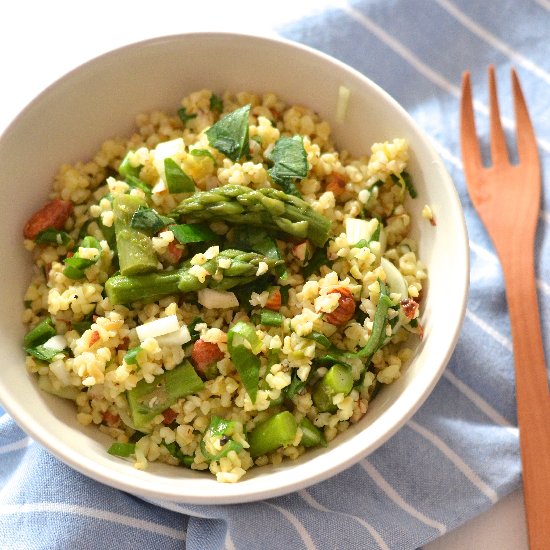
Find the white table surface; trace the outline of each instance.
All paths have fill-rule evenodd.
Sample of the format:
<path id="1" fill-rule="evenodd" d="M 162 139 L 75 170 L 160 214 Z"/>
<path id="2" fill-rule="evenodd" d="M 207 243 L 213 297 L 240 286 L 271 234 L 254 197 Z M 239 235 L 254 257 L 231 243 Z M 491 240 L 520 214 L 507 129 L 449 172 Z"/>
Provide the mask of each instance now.
<path id="1" fill-rule="evenodd" d="M 184 3 L 176 0 L 157 0 L 151 3 L 140 0 L 98 0 L 89 4 L 71 1 L 42 2 L 26 0 L 20 0 L 3 5 L 3 14 L 0 26 L 0 72 L 1 77 L 0 133 L 24 106 L 53 81 L 83 62 L 117 47 L 154 36 L 193 31 L 229 31 L 252 32 L 266 36 L 274 35 L 273 27 L 314 12 L 325 4 L 325 0 L 278 0 L 276 10 L 269 10 L 269 14 L 262 14 L 257 1 L 243 0 L 216 4 L 215 10 L 199 2 Z M 426 550 L 462 550 L 482 548 L 486 550 L 528 550 L 521 491 L 516 491 L 502 500 L 487 512 L 425 547 Z"/>

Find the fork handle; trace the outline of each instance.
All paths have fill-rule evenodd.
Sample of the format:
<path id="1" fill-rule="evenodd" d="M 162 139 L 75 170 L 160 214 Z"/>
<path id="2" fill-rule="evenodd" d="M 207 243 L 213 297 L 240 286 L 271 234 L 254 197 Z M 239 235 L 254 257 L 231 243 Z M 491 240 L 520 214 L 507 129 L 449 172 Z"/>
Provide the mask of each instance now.
<path id="1" fill-rule="evenodd" d="M 518 421 L 521 452 L 524 495 L 530 550 L 548 549 L 550 544 L 550 516 L 548 502 L 550 495 L 550 396 L 544 354 L 538 305 L 534 261 L 534 252 L 526 251 L 520 262 L 501 257 L 506 285 L 506 293 L 510 316 L 514 354 Z"/>

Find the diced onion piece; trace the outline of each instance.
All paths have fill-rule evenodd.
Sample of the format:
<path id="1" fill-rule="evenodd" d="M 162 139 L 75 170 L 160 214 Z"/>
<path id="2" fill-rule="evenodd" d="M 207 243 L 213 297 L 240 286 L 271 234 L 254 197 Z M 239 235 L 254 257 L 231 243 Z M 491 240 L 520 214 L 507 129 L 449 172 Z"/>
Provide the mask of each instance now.
<path id="1" fill-rule="evenodd" d="M 335 118 L 337 123 L 343 123 L 346 115 L 349 102 L 350 94 L 350 90 L 345 86 L 339 86 L 337 103 L 336 112 Z"/>
<path id="2" fill-rule="evenodd" d="M 164 164 L 164 160 L 175 156 L 184 152 L 185 148 L 183 138 L 178 138 L 165 142 L 159 143 L 153 151 L 153 164 L 159 175 L 166 184 Z"/>
<path id="3" fill-rule="evenodd" d="M 38 387 L 43 391 L 57 396 L 65 399 L 74 400 L 76 399 L 80 392 L 79 388 L 74 386 L 68 385 L 58 388 L 56 388 L 50 379 L 48 375 L 40 375 L 38 378 Z M 66 379 L 70 382 L 68 373 L 64 373 L 66 374 Z"/>
<path id="4" fill-rule="evenodd" d="M 71 384 L 70 375 L 65 368 L 64 362 L 59 361 L 55 361 L 49 364 L 50 370 L 64 386 L 70 386 Z"/>
<path id="5" fill-rule="evenodd" d="M 168 190 L 167 185 L 163 179 L 159 179 L 159 180 L 153 187 L 151 191 L 154 194 L 162 194 L 162 193 L 167 191 Z"/>
<path id="6" fill-rule="evenodd" d="M 381 258 L 381 265 L 386 275 L 386 282 L 390 288 L 390 292 L 398 293 L 401 295 L 401 299 L 406 299 L 408 296 L 408 288 L 405 280 L 403 276 L 396 266 L 392 262 L 385 258 Z"/>
<path id="7" fill-rule="evenodd" d="M 192 339 L 187 326 L 183 324 L 177 331 L 173 332 L 160 336 L 156 338 L 157 342 L 160 346 L 179 346 L 183 345 L 187 343 Z"/>
<path id="8" fill-rule="evenodd" d="M 142 342 L 148 338 L 154 338 L 178 331 L 180 328 L 179 322 L 175 314 L 166 317 L 157 319 L 151 322 L 136 327 L 136 332 L 139 338 Z"/>
<path id="9" fill-rule="evenodd" d="M 198 303 L 209 309 L 225 309 L 239 306 L 238 300 L 234 292 L 216 290 L 206 288 L 198 291 Z"/>
<path id="10" fill-rule="evenodd" d="M 384 225 L 381 225 L 379 238 L 380 248 L 381 253 L 383 253 L 386 251 L 387 243 L 387 239 L 385 230 L 383 226 Z"/>
<path id="11" fill-rule="evenodd" d="M 54 350 L 58 350 L 61 351 L 65 349 L 68 345 L 67 341 L 63 335 L 54 335 L 43 344 L 43 347 Z"/>
<path id="12" fill-rule="evenodd" d="M 348 243 L 353 246 L 363 240 L 368 241 L 376 230 L 379 223 L 376 218 L 369 220 L 350 218 L 345 219 L 345 230 Z"/>

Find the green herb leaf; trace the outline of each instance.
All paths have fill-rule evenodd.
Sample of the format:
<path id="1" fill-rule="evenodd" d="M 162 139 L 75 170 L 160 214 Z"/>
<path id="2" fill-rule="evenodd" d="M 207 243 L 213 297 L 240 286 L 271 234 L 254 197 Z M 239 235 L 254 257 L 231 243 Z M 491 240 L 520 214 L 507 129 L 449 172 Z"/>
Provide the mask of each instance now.
<path id="1" fill-rule="evenodd" d="M 222 118 L 205 132 L 211 145 L 232 160 L 236 162 L 248 151 L 249 143 L 249 119 L 250 105 L 245 105 Z"/>
<path id="2" fill-rule="evenodd" d="M 131 188 L 139 189 L 143 191 L 146 195 L 151 196 L 152 194 L 152 190 L 147 184 L 140 180 L 137 176 L 131 175 L 126 175 L 125 181 L 129 186 Z"/>
<path id="3" fill-rule="evenodd" d="M 170 193 L 174 193 L 195 192 L 195 186 L 194 182 L 181 168 L 172 158 L 166 158 L 164 161 L 165 174 L 167 186 Z"/>
<path id="4" fill-rule="evenodd" d="M 120 163 L 118 171 L 121 176 L 125 177 L 132 176 L 137 178 L 139 175 L 142 166 L 133 166 L 130 162 L 129 158 L 132 151 L 129 151 Z"/>
<path id="5" fill-rule="evenodd" d="M 325 248 L 317 248 L 313 254 L 313 255 L 307 264 L 302 270 L 302 274 L 305 280 L 313 274 L 318 272 L 323 265 L 329 265 L 330 263 L 327 257 Z"/>
<path id="6" fill-rule="evenodd" d="M 188 325 L 188 329 L 191 336 L 191 342 L 193 342 L 199 339 L 200 337 L 200 333 L 196 330 L 196 326 L 199 324 L 204 322 L 202 318 L 198 317 L 195 317 L 192 321 L 190 325 Z"/>
<path id="7" fill-rule="evenodd" d="M 413 199 L 417 197 L 417 192 L 410 175 L 406 172 L 402 172 L 398 175 L 392 174 L 391 177 L 395 184 L 401 185 L 402 188 L 407 190 L 409 194 Z"/>
<path id="8" fill-rule="evenodd" d="M 303 144 L 303 138 L 297 135 L 292 137 L 282 137 L 278 139 L 270 155 L 270 159 L 274 164 L 268 172 L 274 182 L 280 186 L 286 193 L 300 197 L 302 197 L 295 185 L 295 182 L 300 180 L 307 176 L 308 170 L 307 154 Z"/>
<path id="9" fill-rule="evenodd" d="M 63 272 L 66 277 L 73 279 L 82 279 L 85 275 L 85 270 L 96 263 L 100 258 L 102 250 L 101 246 L 98 240 L 91 236 L 86 236 L 80 243 L 79 248 L 95 248 L 98 250 L 98 254 L 93 258 L 89 259 L 80 257 L 78 250 L 72 257 L 64 258 L 65 267 Z"/>
<path id="10" fill-rule="evenodd" d="M 223 102 L 221 98 L 215 94 L 212 94 L 210 98 L 210 110 L 212 111 L 216 111 L 220 113 L 223 112 Z"/>
<path id="11" fill-rule="evenodd" d="M 163 439 L 162 444 L 168 451 L 171 455 L 178 460 L 180 464 L 186 467 L 190 467 L 194 460 L 194 456 L 190 455 L 186 455 L 182 453 L 180 446 L 176 442 L 166 443 Z"/>
<path id="12" fill-rule="evenodd" d="M 67 232 L 61 230 L 57 230 L 53 228 L 49 228 L 39 232 L 36 236 L 34 240 L 37 244 L 50 244 L 58 246 L 66 246 L 71 240 L 71 238 Z"/>
<path id="13" fill-rule="evenodd" d="M 151 236 L 157 234 L 159 231 L 167 226 L 175 223 L 172 218 L 158 214 L 154 209 L 140 207 L 135 212 L 132 217 L 130 224 L 132 228 L 138 229 Z"/>
<path id="14" fill-rule="evenodd" d="M 243 321 L 238 321 L 228 332 L 228 349 L 232 360 L 244 386 L 252 401 L 254 403 L 256 399 L 259 383 L 259 378 L 260 360 L 256 355 L 261 349 L 262 345 L 261 341 L 256 334 L 254 326 Z M 242 343 L 245 339 L 250 345 L 251 349 L 249 349 Z"/>
<path id="15" fill-rule="evenodd" d="M 200 444 L 201 453 L 209 461 L 216 461 L 227 455 L 231 451 L 239 452 L 242 450 L 243 446 L 229 437 L 232 433 L 234 422 L 215 416 L 211 418 L 210 424 Z M 216 440 L 218 440 L 222 448 L 218 453 L 214 454 L 208 451 L 206 440 L 208 440 L 212 443 Z"/>
<path id="16" fill-rule="evenodd" d="M 42 344 L 57 334 L 52 319 L 49 317 L 43 320 L 39 323 L 25 335 L 23 342 L 25 347 L 33 347 Z"/>
<path id="17" fill-rule="evenodd" d="M 71 324 L 72 328 L 78 332 L 81 336 L 86 330 L 90 329 L 93 322 L 92 315 L 94 314 L 90 314 L 82 319 L 81 321 L 73 321 Z"/>
<path id="18" fill-rule="evenodd" d="M 189 151 L 189 155 L 190 154 L 197 157 L 207 157 L 211 159 L 214 164 L 214 166 L 218 166 L 215 158 L 212 154 L 208 149 L 193 149 Z"/>
<path id="19" fill-rule="evenodd" d="M 197 114 L 188 114 L 186 109 L 187 108 L 183 107 L 177 111 L 178 116 L 182 122 L 184 126 L 186 125 L 187 121 L 188 121 L 197 117 Z"/>
<path id="20" fill-rule="evenodd" d="M 199 224 L 175 224 L 170 226 L 170 230 L 174 233 L 176 240 L 182 244 L 204 242 L 215 241 L 218 237 L 207 225 Z"/>
<path id="21" fill-rule="evenodd" d="M 136 347 L 129 349 L 124 356 L 124 361 L 129 365 L 134 365 L 134 364 L 139 366 L 139 363 L 137 357 L 142 348 L 141 346 L 136 346 Z"/>
<path id="22" fill-rule="evenodd" d="M 128 457 L 135 453 L 135 443 L 124 443 L 114 442 L 110 447 L 107 452 L 111 455 L 115 456 L 124 457 Z"/>
<path id="23" fill-rule="evenodd" d="M 23 348 L 26 353 L 33 356 L 38 359 L 50 363 L 54 358 L 54 357 L 61 353 L 67 353 L 63 350 L 55 349 L 41 345 L 36 346 Z"/>

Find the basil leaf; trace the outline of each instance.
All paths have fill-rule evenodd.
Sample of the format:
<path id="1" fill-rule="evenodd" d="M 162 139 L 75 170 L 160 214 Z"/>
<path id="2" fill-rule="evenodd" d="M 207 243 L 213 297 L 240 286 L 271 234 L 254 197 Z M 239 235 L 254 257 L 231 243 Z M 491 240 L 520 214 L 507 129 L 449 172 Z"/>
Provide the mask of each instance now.
<path id="1" fill-rule="evenodd" d="M 307 154 L 303 144 L 303 138 L 297 135 L 292 137 L 282 137 L 277 140 L 269 158 L 275 164 L 268 171 L 273 181 L 277 184 L 288 194 L 294 195 L 301 198 L 301 195 L 293 182 L 302 179 L 307 176 L 308 170 Z"/>
<path id="2" fill-rule="evenodd" d="M 217 166 L 217 163 L 215 158 L 212 154 L 208 149 L 193 149 L 189 151 L 189 155 L 190 154 L 197 157 L 203 157 L 205 156 L 209 158 L 213 161 L 214 165 Z"/>
<path id="3" fill-rule="evenodd" d="M 130 188 L 134 188 L 142 190 L 148 196 L 152 195 L 152 190 L 147 184 L 140 180 L 137 176 L 131 175 L 126 175 L 125 181 L 129 186 Z"/>
<path id="4" fill-rule="evenodd" d="M 181 168 L 172 158 L 166 158 L 164 161 L 165 174 L 167 186 L 170 193 L 195 192 L 195 186 L 194 182 Z"/>
<path id="5" fill-rule="evenodd" d="M 49 228 L 39 232 L 36 236 L 34 240 L 37 244 L 49 244 L 66 246 L 71 240 L 69 234 L 61 230 L 57 230 L 53 228 Z"/>
<path id="6" fill-rule="evenodd" d="M 129 151 L 120 163 L 118 171 L 121 176 L 126 177 L 131 176 L 138 177 L 142 166 L 134 166 L 131 164 L 129 159 L 130 153 L 134 153 L 131 151 Z"/>
<path id="7" fill-rule="evenodd" d="M 45 347 L 43 345 L 39 345 L 34 347 L 28 347 L 24 348 L 25 352 L 30 355 L 31 355 L 40 360 L 50 363 L 54 357 L 61 353 L 66 353 L 66 351 L 62 350 Z"/>
<path id="8" fill-rule="evenodd" d="M 233 228 L 234 238 L 233 246 L 238 249 L 256 252 L 261 254 L 272 260 L 285 260 L 280 251 L 274 238 L 266 232 L 257 228 L 253 231 L 250 231 L 250 228 L 245 226 L 236 226 Z M 284 263 L 275 267 L 275 272 L 280 279 L 287 279 L 288 273 Z"/>
<path id="9" fill-rule="evenodd" d="M 179 445 L 175 442 L 167 444 L 164 440 L 160 443 L 170 452 L 171 456 L 177 459 L 182 466 L 190 467 L 194 460 L 194 455 L 187 455 L 183 454 Z"/>
<path id="10" fill-rule="evenodd" d="M 231 431 L 235 421 L 231 421 L 215 416 L 211 418 L 210 424 L 203 438 L 200 443 L 201 454 L 209 461 L 215 461 L 225 456 L 232 450 L 239 452 L 243 449 L 242 445 L 238 443 L 229 437 Z M 206 438 L 211 439 L 218 439 L 222 448 L 218 453 L 214 454 L 208 452 L 205 440 Z"/>
<path id="11" fill-rule="evenodd" d="M 130 227 L 140 230 L 149 235 L 154 235 L 164 228 L 168 225 L 175 223 L 172 218 L 158 214 L 154 209 L 141 207 L 136 210 L 133 215 L 130 223 Z"/>
<path id="12" fill-rule="evenodd" d="M 177 111 L 178 116 L 182 122 L 184 126 L 186 125 L 187 121 L 188 121 L 197 117 L 197 114 L 188 114 L 186 109 L 187 108 L 183 107 Z"/>
<path id="13" fill-rule="evenodd" d="M 180 224 L 176 225 L 171 225 L 170 229 L 173 233 L 177 241 L 182 244 L 215 241 L 218 237 L 208 226 L 199 224 Z"/>
<path id="14" fill-rule="evenodd" d="M 256 399 L 259 383 L 260 360 L 255 354 L 261 350 L 262 343 L 256 334 L 254 326 L 249 323 L 239 321 L 228 331 L 227 342 L 231 359 L 234 364 L 244 386 L 253 403 Z M 252 350 L 237 342 L 247 340 L 251 346 Z"/>
<path id="15" fill-rule="evenodd" d="M 212 94 L 210 98 L 210 110 L 213 111 L 218 111 L 220 114 L 223 110 L 223 102 L 221 98 L 215 94 Z"/>
<path id="16" fill-rule="evenodd" d="M 302 274 L 305 279 L 309 278 L 312 274 L 318 272 L 320 268 L 324 265 L 329 265 L 330 263 L 326 255 L 326 248 L 317 248 L 309 261 L 302 271 Z"/>
<path id="17" fill-rule="evenodd" d="M 101 246 L 98 240 L 91 236 L 86 236 L 80 243 L 79 248 L 95 248 L 98 250 L 98 254 L 93 258 L 89 259 L 80 257 L 78 250 L 72 257 L 64 258 L 65 267 L 62 273 L 67 277 L 73 279 L 82 279 L 85 275 L 85 270 L 96 263 L 100 258 L 102 250 Z"/>
<path id="18" fill-rule="evenodd" d="M 232 160 L 236 162 L 248 151 L 249 143 L 249 119 L 250 105 L 245 105 L 222 118 L 205 132 L 211 145 Z"/>
<path id="19" fill-rule="evenodd" d="M 141 346 L 136 346 L 136 347 L 129 349 L 124 356 L 124 361 L 129 365 L 138 365 L 139 367 L 139 363 L 137 359 L 137 356 L 142 349 Z"/>

